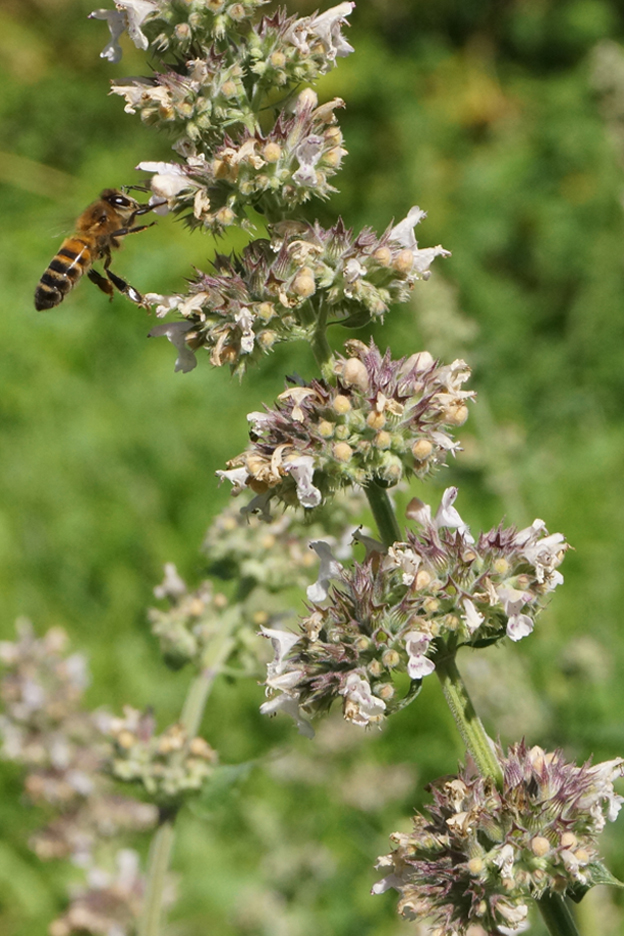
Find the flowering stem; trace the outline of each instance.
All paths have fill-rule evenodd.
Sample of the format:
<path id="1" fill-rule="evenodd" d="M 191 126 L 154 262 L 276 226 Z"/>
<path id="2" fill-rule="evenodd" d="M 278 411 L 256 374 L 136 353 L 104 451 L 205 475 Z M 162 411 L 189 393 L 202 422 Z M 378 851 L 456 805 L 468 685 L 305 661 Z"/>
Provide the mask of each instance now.
<path id="1" fill-rule="evenodd" d="M 365 485 L 365 492 L 383 543 L 388 547 L 402 540 L 402 535 L 397 519 L 386 490 L 379 485 L 374 480 Z"/>
<path id="2" fill-rule="evenodd" d="M 477 715 L 456 665 L 454 654 L 435 657 L 436 669 L 444 694 L 461 736 L 479 771 L 484 777 L 491 777 L 501 789 L 503 778 L 501 768 L 484 727 Z"/>
<path id="3" fill-rule="evenodd" d="M 176 812 L 161 812 L 161 821 L 151 843 L 146 878 L 146 890 L 143 910 L 138 929 L 138 936 L 159 936 L 161 923 L 164 886 L 175 835 Z M 225 614 L 222 618 L 223 628 L 210 647 L 210 652 L 205 655 L 202 661 L 202 670 L 191 683 L 181 713 L 180 722 L 190 740 L 197 734 L 214 680 L 220 671 L 221 664 L 227 659 L 235 642 L 231 636 L 233 628 L 238 621 L 238 613 L 232 613 L 228 621 Z"/>
<path id="4" fill-rule="evenodd" d="M 536 901 L 541 913 L 542 917 L 551 936 L 579 936 L 577 927 L 570 911 L 563 897 L 557 894 L 546 894 Z"/>

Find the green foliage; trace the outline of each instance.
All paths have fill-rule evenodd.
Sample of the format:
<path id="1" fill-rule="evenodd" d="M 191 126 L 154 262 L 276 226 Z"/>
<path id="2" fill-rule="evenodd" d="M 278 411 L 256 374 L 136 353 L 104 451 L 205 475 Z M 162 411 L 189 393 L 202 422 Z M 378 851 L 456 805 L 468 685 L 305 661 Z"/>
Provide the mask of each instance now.
<path id="1" fill-rule="evenodd" d="M 510 696 L 497 649 L 483 651 L 493 670 L 473 678 L 493 717 L 487 727 L 511 741 L 531 725 L 530 741 L 600 761 L 624 752 L 624 643 L 621 622 L 624 594 L 623 404 L 624 288 L 621 154 L 611 140 L 589 81 L 589 53 L 601 38 L 624 40 L 624 19 L 616 0 L 497 4 L 376 0 L 356 7 L 349 38 L 357 51 L 322 81 L 321 95 L 344 97 L 348 109 L 341 120 L 349 153 L 332 202 L 308 208 L 329 226 L 340 211 L 348 226 L 374 225 L 380 231 L 418 202 L 430 216 L 418 232 L 424 243 L 441 243 L 453 252 L 417 290 L 413 305 L 396 307 L 376 336 L 398 356 L 435 342 L 446 359 L 461 354 L 474 368 L 480 403 L 462 433 L 466 451 L 439 483 L 460 484 L 459 511 L 473 529 L 488 528 L 502 517 L 521 526 L 539 516 L 574 545 L 563 567 L 566 580 L 530 638 L 514 650 L 521 661 L 518 688 Z M 313 373 L 309 349 L 277 352 L 239 384 L 203 360 L 191 375 L 173 374 L 174 350 L 162 340 L 144 341 L 153 322 L 118 296 L 111 304 L 85 281 L 53 313 L 35 314 L 31 301 L 36 282 L 78 213 L 104 188 L 138 181 L 133 166 L 142 159 L 169 158 L 168 142 L 123 112 L 120 101 L 106 96 L 109 79 L 147 72 L 141 54 L 127 45 L 121 65 L 112 67 L 97 58 L 106 40 L 104 25 L 85 20 L 93 4 L 79 0 L 31 0 L 6 5 L 0 15 L 0 277 L 4 302 L 0 410 L 0 584 L 3 637 L 12 638 L 14 616 L 26 613 L 41 631 L 62 623 L 92 660 L 92 704 L 154 706 L 161 728 L 177 717 L 188 676 L 164 673 L 144 616 L 164 561 L 174 561 L 190 584 L 203 573 L 198 551 L 207 522 L 229 496 L 214 480 L 214 471 L 245 445 L 246 414 L 281 392 L 284 373 Z M 392 897 L 368 898 L 372 860 L 387 849 L 387 837 L 423 801 L 422 784 L 454 768 L 460 752 L 437 686 L 425 682 L 421 696 L 381 733 L 359 734 L 330 721 L 317 745 L 295 737 L 290 722 L 269 722 L 257 713 L 263 692 L 253 681 L 218 685 L 203 730 L 225 764 L 259 760 L 204 821 L 187 814 L 173 860 L 182 878 L 176 933 L 275 933 L 274 917 L 288 934 L 395 934 L 409 928 L 395 921 Z M 64 872 L 38 862 L 25 847 L 37 817 L 23 809 L 16 772 L 3 766 L 0 929 L 9 936 L 39 935 L 62 905 Z M 141 291 L 171 291 L 215 250 L 214 243 L 167 219 L 128 242 L 112 266 Z M 609 868 L 624 877 L 624 831 L 611 829 Z M 441 277 L 455 287 L 433 323 L 425 315 Z M 620 916 L 585 923 L 585 934 L 620 932 Z M 376 802 L 354 794 L 363 775 L 380 791 Z M 382 798 L 397 763 L 408 779 Z M 435 491 L 418 484 L 411 493 L 435 501 Z M 270 759 L 277 743 L 289 750 L 284 759 Z M 336 329 L 335 344 L 355 334 Z M 221 253 L 245 242 L 220 242 Z M 540 703 L 530 714 L 532 692 Z"/>

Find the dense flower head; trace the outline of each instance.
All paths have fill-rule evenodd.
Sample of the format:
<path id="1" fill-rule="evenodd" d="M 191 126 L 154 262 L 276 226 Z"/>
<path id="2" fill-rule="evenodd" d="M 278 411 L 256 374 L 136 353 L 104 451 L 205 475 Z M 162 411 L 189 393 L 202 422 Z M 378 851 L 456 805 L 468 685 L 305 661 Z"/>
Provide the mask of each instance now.
<path id="1" fill-rule="evenodd" d="M 130 849 L 120 849 L 115 854 L 114 869 L 97 866 L 89 868 L 86 886 L 74 888 L 69 906 L 62 915 L 51 923 L 48 932 L 49 936 L 122 936 L 133 936 L 137 929 L 145 891 L 145 881 L 140 869 L 138 853 Z"/>
<path id="2" fill-rule="evenodd" d="M 91 863 L 101 842 L 126 830 L 146 829 L 154 825 L 158 816 L 154 807 L 119 795 L 102 771 L 106 752 L 94 715 L 84 709 L 82 697 L 88 681 L 88 670 L 84 656 L 70 652 L 67 635 L 60 627 L 52 628 L 42 637 L 37 637 L 31 623 L 23 621 L 18 626 L 18 640 L 0 642 L 0 663 L 4 671 L 0 687 L 4 708 L 0 721 L 3 758 L 21 764 L 25 771 L 24 790 L 30 802 L 46 809 L 47 822 L 31 834 L 29 845 L 41 860 L 70 858 L 82 867 Z"/>
<path id="3" fill-rule="evenodd" d="M 269 0 L 183 0 L 115 0 L 115 9 L 97 9 L 88 18 L 106 20 L 112 37 L 100 55 L 113 63 L 118 63 L 123 55 L 119 40 L 126 30 L 136 47 L 144 51 L 151 45 L 152 51 L 162 56 L 168 54 L 174 60 L 192 47 L 200 47 L 204 52 L 208 52 L 213 42 L 230 32 L 239 30 L 254 17 L 258 8 Z"/>
<path id="4" fill-rule="evenodd" d="M 304 588 L 309 585 L 317 564 L 317 556 L 309 544 L 323 536 L 337 557 L 343 561 L 352 558 L 351 539 L 357 528 L 356 519 L 363 509 L 365 499 L 360 494 L 349 497 L 337 495 L 327 511 L 319 510 L 312 523 L 293 512 L 285 512 L 280 516 L 263 520 L 252 513 L 254 506 L 252 502 L 241 509 L 229 506 L 216 517 L 207 532 L 203 546 L 210 572 L 224 579 L 236 579 L 241 582 L 257 585 L 271 592 L 295 587 Z"/>
<path id="5" fill-rule="evenodd" d="M 319 107 L 314 91 L 304 91 L 298 97 L 292 112 L 281 114 L 272 128 L 265 133 L 258 129 L 245 129 L 235 136 L 228 132 L 206 152 L 197 153 L 195 145 L 202 133 L 212 131 L 218 97 L 215 103 L 190 103 L 196 92 L 192 82 L 168 81 L 166 86 L 162 77 L 152 86 L 141 85 L 119 86 L 112 90 L 124 94 L 128 103 L 125 108 L 139 109 L 148 121 L 163 107 L 168 108 L 172 125 L 179 119 L 181 111 L 198 106 L 202 109 L 190 138 L 193 145 L 183 147 L 184 162 L 141 162 L 136 168 L 151 174 L 152 202 L 162 214 L 166 207 L 183 216 L 189 226 L 220 235 L 232 225 L 248 230 L 254 229 L 247 215 L 249 206 L 274 213 L 292 209 L 308 201 L 313 196 L 326 199 L 335 190 L 328 181 L 339 169 L 345 150 L 342 145 L 342 134 L 336 124 L 335 110 L 344 104 L 339 97 Z M 232 97 L 236 94 L 236 83 L 232 80 L 229 84 Z"/>
<path id="6" fill-rule="evenodd" d="M 322 563 L 317 587 L 307 592 L 312 604 L 297 633 L 264 630 L 275 646 L 275 659 L 269 666 L 266 686 L 271 698 L 261 709 L 269 714 L 281 709 L 294 716 L 305 731 L 305 717 L 327 710 L 335 699 L 342 698 L 344 717 L 357 725 L 375 724 L 410 701 L 424 677 L 434 672 L 437 653 L 455 652 L 462 645 L 481 646 L 498 641 L 506 635 L 515 641 L 529 633 L 546 596 L 563 579 L 557 569 L 568 546 L 561 535 L 546 536 L 542 520 L 521 531 L 500 526 L 474 539 L 453 505 L 458 490 L 448 489 L 435 516 L 419 501 L 412 502 L 408 513 L 420 526 L 388 549 L 364 537 L 369 555 L 364 561 L 346 569 L 334 559 L 325 543 L 314 545 Z M 413 685 L 405 698 L 397 690 L 397 677 L 406 673 Z"/>
<path id="7" fill-rule="evenodd" d="M 338 356 L 332 360 L 333 380 L 315 380 L 305 385 L 290 386 L 281 394 L 274 409 L 248 415 L 252 430 L 252 441 L 248 449 L 228 463 L 229 470 L 218 473 L 234 484 L 234 494 L 248 486 L 267 500 L 274 498 L 284 504 L 315 508 L 330 491 L 355 484 L 364 485 L 376 480 L 389 488 L 410 475 L 425 477 L 459 447 L 449 432 L 467 419 L 466 403 L 475 394 L 461 389 L 470 372 L 463 360 L 447 366 L 438 365 L 426 351 L 393 361 L 389 351 L 383 356 L 372 341 L 369 347 L 358 341 L 347 342 L 348 357 Z"/>
<path id="8" fill-rule="evenodd" d="M 400 894 L 399 911 L 406 919 L 430 921 L 433 933 L 465 935 L 472 924 L 480 924 L 487 933 L 518 932 L 525 928 L 528 901 L 550 892 L 578 896 L 596 883 L 604 883 L 603 870 L 598 860 L 597 837 L 607 820 L 615 820 L 623 799 L 614 792 L 613 781 L 624 774 L 624 759 L 620 758 L 593 766 L 567 763 L 561 751 L 547 753 L 537 746 L 529 749 L 524 742 L 512 746 L 506 756 L 498 749 L 504 780 L 500 791 L 490 779 L 479 776 L 471 769 L 463 769 L 457 777 L 442 778 L 429 787 L 435 799 L 426 816 L 416 815 L 412 833 L 392 835 L 396 850 L 379 859 L 377 867 L 386 868 L 389 874 L 372 889 L 377 894 L 394 887 Z"/>
<path id="9" fill-rule="evenodd" d="M 173 563 L 166 563 L 164 581 L 154 589 L 155 596 L 169 604 L 166 608 L 150 608 L 147 614 L 154 634 L 158 638 L 165 662 L 173 669 L 178 669 L 191 661 L 201 667 L 204 650 L 213 642 L 220 628 L 222 614 L 228 606 L 227 598 L 221 593 L 215 591 L 211 581 L 205 580 L 196 590 L 190 591 Z"/>
<path id="10" fill-rule="evenodd" d="M 198 792 L 213 771 L 219 757 L 212 747 L 201 737 L 190 738 L 182 725 L 174 724 L 159 735 L 154 734 L 155 726 L 152 715 L 125 706 L 123 718 L 102 717 L 101 728 L 112 738 L 114 749 L 108 767 L 113 777 L 118 780 L 141 785 L 152 800 L 162 808 L 171 809 L 180 805 L 188 794 Z"/>
<path id="11" fill-rule="evenodd" d="M 358 327 L 383 316 L 393 303 L 405 301 L 417 281 L 427 279 L 433 258 L 449 253 L 441 247 L 419 248 L 412 229 L 425 215 L 418 209 L 412 209 L 406 218 L 379 236 L 367 227 L 356 236 L 339 221 L 330 229 L 301 222 L 285 221 L 271 226 L 271 238 L 254 240 L 238 257 L 216 256 L 213 273 L 200 273 L 191 283 L 188 293 L 168 296 L 147 293 L 146 298 L 161 317 L 176 309 L 184 318 L 182 322 L 165 323 L 152 329 L 151 336 L 166 335 L 180 350 L 176 370 L 190 370 L 196 365 L 194 351 L 202 347 L 209 351 L 212 365 L 226 365 L 238 372 L 282 341 L 312 337 L 319 308 L 334 322 Z M 158 197 L 167 197 L 167 191 L 175 192 L 179 176 L 171 176 L 171 189 L 165 181 L 157 187 Z"/>
<path id="12" fill-rule="evenodd" d="M 204 185 L 204 198 L 219 202 L 219 166 L 226 178 L 242 172 L 241 190 L 252 194 L 275 189 L 290 180 L 289 203 L 298 204 L 310 195 L 298 184 L 306 178 L 308 187 L 323 195 L 332 190 L 322 181 L 339 167 L 341 153 L 339 132 L 322 137 L 326 124 L 335 123 L 334 117 L 323 120 L 323 108 L 316 108 L 316 96 L 309 88 L 299 93 L 302 82 L 314 82 L 335 65 L 337 59 L 353 51 L 340 32 L 355 4 L 347 1 L 325 12 L 306 17 L 289 17 L 281 10 L 255 23 L 255 10 L 265 0 L 248 0 L 242 3 L 225 0 L 193 0 L 185 3 L 162 0 L 119 0 L 115 10 L 96 10 L 90 17 L 108 21 L 112 39 L 101 55 L 116 63 L 121 57 L 120 35 L 127 30 L 138 48 L 151 50 L 163 65 L 148 77 L 133 77 L 113 82 L 112 92 L 125 97 L 127 113 L 139 112 L 145 121 L 167 131 L 174 139 L 174 148 L 183 156 L 195 156 L 199 150 L 215 157 L 213 165 L 208 162 L 198 180 Z M 277 118 L 273 130 L 269 130 L 270 114 Z M 202 224 L 208 224 L 208 211 L 203 212 Z M 193 178 L 193 163 L 186 167 Z M 336 102 L 323 107 L 336 108 Z"/>

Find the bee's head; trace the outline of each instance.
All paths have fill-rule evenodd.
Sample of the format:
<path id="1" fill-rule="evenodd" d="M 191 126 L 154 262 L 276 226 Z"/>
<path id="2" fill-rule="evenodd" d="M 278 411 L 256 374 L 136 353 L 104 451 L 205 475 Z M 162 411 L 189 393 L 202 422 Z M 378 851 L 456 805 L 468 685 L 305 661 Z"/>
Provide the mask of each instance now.
<path id="1" fill-rule="evenodd" d="M 114 208 L 118 210 L 129 212 L 134 211 L 139 207 L 139 203 L 119 190 L 115 189 L 106 189 L 101 194 L 101 199 L 106 202 Z"/>

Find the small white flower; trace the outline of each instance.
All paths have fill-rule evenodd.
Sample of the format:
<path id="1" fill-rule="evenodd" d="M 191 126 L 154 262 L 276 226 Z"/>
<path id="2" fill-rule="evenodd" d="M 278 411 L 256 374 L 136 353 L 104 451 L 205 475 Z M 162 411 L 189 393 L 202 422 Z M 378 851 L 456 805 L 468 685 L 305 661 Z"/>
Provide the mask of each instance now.
<path id="1" fill-rule="evenodd" d="M 297 698 L 293 695 L 283 694 L 275 697 L 264 703 L 260 707 L 260 713 L 268 715 L 273 715 L 280 711 L 284 712 L 294 719 L 297 725 L 299 733 L 306 737 L 310 738 L 314 738 L 314 730 L 311 724 L 305 719 L 301 713 Z"/>
<path id="2" fill-rule="evenodd" d="M 178 599 L 187 594 L 188 589 L 186 584 L 180 576 L 174 563 L 170 562 L 164 564 L 164 579 L 162 583 L 154 588 L 153 592 L 156 598 L 160 599 L 169 598 Z"/>
<path id="3" fill-rule="evenodd" d="M 275 659 L 271 665 L 273 674 L 284 672 L 285 658 L 292 648 L 300 640 L 300 635 L 291 632 L 268 628 L 261 626 L 260 633 L 271 641 L 271 644 L 275 653 Z"/>
<path id="4" fill-rule="evenodd" d="M 318 554 L 320 561 L 320 565 L 317 580 L 314 584 L 309 586 L 306 591 L 307 596 L 309 600 L 316 604 L 320 604 L 327 599 L 329 586 L 331 580 L 338 577 L 342 569 L 342 565 L 334 558 L 330 545 L 326 541 L 318 540 L 309 543 L 310 547 Z"/>
<path id="5" fill-rule="evenodd" d="M 138 164 L 135 168 L 138 170 L 153 173 L 150 184 L 153 194 L 150 198 L 150 203 L 155 205 L 154 211 L 158 214 L 166 214 L 169 207 L 168 203 L 182 191 L 196 187 L 195 183 L 189 178 L 182 164 L 153 161 L 145 161 Z M 168 204 L 162 204 L 163 200 Z"/>
<path id="6" fill-rule="evenodd" d="M 402 573 L 402 581 L 405 586 L 411 586 L 415 579 L 422 560 L 420 556 L 410 547 L 403 543 L 396 543 L 388 548 L 387 555 L 383 563 L 384 569 L 401 569 Z"/>
<path id="7" fill-rule="evenodd" d="M 317 174 L 314 168 L 320 160 L 323 150 L 324 141 L 322 137 L 314 134 L 311 134 L 296 147 L 295 155 L 299 163 L 299 167 L 293 174 L 292 178 L 297 184 L 311 186 L 315 185 L 317 181 Z"/>
<path id="8" fill-rule="evenodd" d="M 398 243 L 402 246 L 412 250 L 417 247 L 417 243 L 414 233 L 414 227 L 422 220 L 426 217 L 426 212 L 422 211 L 418 206 L 413 206 L 408 213 L 407 217 L 392 228 L 389 235 L 389 239 Z"/>
<path id="9" fill-rule="evenodd" d="M 312 508 L 318 506 L 321 502 L 322 496 L 320 490 L 314 486 L 312 482 L 314 473 L 314 460 L 312 456 L 299 456 L 284 466 L 287 472 L 291 474 L 295 481 L 297 489 L 297 496 L 300 504 L 307 508 Z"/>
<path id="10" fill-rule="evenodd" d="M 502 878 L 513 878 L 514 862 L 514 848 L 509 844 L 505 844 L 500 850 L 498 854 L 493 860 L 494 863 L 500 870 Z"/>
<path id="11" fill-rule="evenodd" d="M 366 269 L 359 261 L 354 258 L 350 258 L 344 266 L 343 269 L 343 274 L 345 279 L 348 283 L 352 283 L 366 274 Z"/>
<path id="12" fill-rule="evenodd" d="M 237 468 L 226 470 L 217 470 L 216 473 L 220 480 L 226 480 L 231 482 L 233 486 L 233 493 L 235 496 L 241 493 L 247 487 L 246 482 L 250 476 L 246 467 L 242 466 Z"/>
<path id="13" fill-rule="evenodd" d="M 386 708 L 385 701 L 373 696 L 369 683 L 357 674 L 352 672 L 347 678 L 345 686 L 339 693 L 345 697 L 344 710 L 345 719 L 360 727 L 366 727 L 371 721 L 378 722 L 381 718 Z"/>
<path id="14" fill-rule="evenodd" d="M 355 2 L 344 2 L 310 18 L 310 33 L 318 37 L 323 43 L 330 61 L 338 57 L 345 57 L 354 51 L 353 47 L 341 36 L 340 27 L 346 22 L 346 17 L 350 15 L 355 6 Z"/>
<path id="15" fill-rule="evenodd" d="M 182 300 L 182 296 L 178 295 L 167 296 L 155 293 L 147 293 L 144 297 L 148 304 L 157 306 L 155 311 L 156 317 L 160 318 L 164 317 L 167 313 L 177 308 Z"/>
<path id="16" fill-rule="evenodd" d="M 407 653 L 409 658 L 407 668 L 408 675 L 414 680 L 421 679 L 435 671 L 435 663 L 425 656 L 432 638 L 428 635 L 418 631 L 410 631 L 405 638 L 405 644 Z"/>
<path id="17" fill-rule="evenodd" d="M 186 335 L 189 330 L 193 328 L 193 324 L 186 321 L 177 321 L 179 322 L 166 323 L 156 326 L 148 333 L 148 337 L 153 337 L 166 336 L 171 343 L 175 346 L 178 351 L 178 356 L 175 363 L 174 371 L 189 372 L 195 368 L 197 364 L 196 356 L 186 343 Z"/>
<path id="18" fill-rule="evenodd" d="M 413 206 L 409 211 L 407 217 L 392 228 L 389 235 L 389 239 L 412 251 L 414 262 L 412 270 L 423 278 L 429 278 L 429 268 L 436 256 L 450 256 L 450 252 L 439 245 L 431 248 L 419 249 L 417 241 L 414 235 L 414 227 L 427 216 L 418 206 Z"/>
<path id="19" fill-rule="evenodd" d="M 107 59 L 112 63 L 118 63 L 122 56 L 122 50 L 119 44 L 119 39 L 123 32 L 127 31 L 134 45 L 143 51 L 147 50 L 149 43 L 147 38 L 141 30 L 141 25 L 151 15 L 158 12 L 159 8 L 158 3 L 153 0 L 116 0 L 116 10 L 100 9 L 92 12 L 88 18 L 106 20 L 111 34 L 111 39 L 99 56 Z"/>
<path id="20" fill-rule="evenodd" d="M 254 317 L 250 309 L 246 308 L 241 308 L 235 315 L 235 320 L 241 331 L 241 353 L 250 353 L 254 350 L 255 336 L 253 329 Z"/>
<path id="21" fill-rule="evenodd" d="M 478 612 L 472 600 L 464 597 L 463 602 L 465 613 L 462 618 L 470 634 L 474 634 L 484 620 L 484 615 Z"/>

